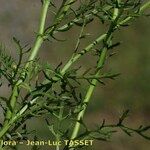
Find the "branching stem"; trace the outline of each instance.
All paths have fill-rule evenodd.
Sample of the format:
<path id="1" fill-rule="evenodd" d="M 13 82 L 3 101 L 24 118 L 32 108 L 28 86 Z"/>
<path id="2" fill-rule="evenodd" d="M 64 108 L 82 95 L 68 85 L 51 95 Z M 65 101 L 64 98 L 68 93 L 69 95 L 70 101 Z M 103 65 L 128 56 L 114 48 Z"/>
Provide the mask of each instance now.
<path id="1" fill-rule="evenodd" d="M 50 27 L 49 29 L 45 30 L 45 26 L 46 18 L 48 10 L 51 0 L 43 0 L 43 4 L 41 12 L 41 16 L 40 20 L 39 29 L 33 46 L 28 60 L 22 72 L 22 75 L 19 80 L 15 82 L 12 89 L 12 93 L 10 97 L 5 119 L 3 126 L 0 131 L 0 139 L 1 139 L 15 122 L 24 115 L 24 114 L 29 107 L 28 105 L 23 106 L 17 113 L 15 109 L 18 97 L 19 97 L 20 91 L 20 84 L 22 84 L 26 78 L 27 71 L 29 67 L 32 63 L 36 57 L 43 42 L 45 38 L 46 34 L 50 35 L 58 32 L 68 27 L 68 24 L 65 25 L 61 27 L 58 27 L 63 19 L 66 15 L 67 12 L 70 8 L 72 3 L 76 1 L 77 0 L 64 0 L 54 20 L 54 26 Z M 100 73 L 100 69 L 98 68 L 102 68 L 105 62 L 105 60 L 107 53 L 107 42 L 109 42 L 109 39 L 112 35 L 111 31 L 107 33 L 100 36 L 94 41 L 90 44 L 84 49 L 80 52 L 73 55 L 72 56 L 71 58 L 66 64 L 61 71 L 62 77 L 73 64 L 75 62 L 83 55 L 92 50 L 93 47 L 102 41 L 106 42 L 101 52 L 97 65 L 97 69 L 95 73 L 95 77 L 98 77 Z M 83 110 L 79 112 L 76 123 L 71 136 L 71 139 L 75 139 L 77 136 L 80 129 L 81 124 L 79 122 L 83 117 L 87 108 L 87 106 L 90 100 L 97 82 L 97 78 L 93 79 L 92 80 L 91 84 L 89 87 L 83 102 Z M 121 21 L 116 24 L 116 28 L 121 26 L 128 22 L 130 20 L 136 17 L 134 16 L 130 16 Z M 144 10 L 150 7 L 150 1 L 149 1 L 143 5 L 136 14 L 143 14 Z M 112 24 L 116 19 L 118 15 L 119 11 L 118 7 L 117 6 L 114 10 L 113 18 Z M 71 27 L 78 19 L 76 17 L 71 23 Z M 31 102 L 35 102 L 39 97 L 35 98 L 37 99 L 32 99 Z M 62 115 L 62 110 L 60 110 L 60 118 Z M 78 40 L 76 48 L 80 44 Z M 116 0 L 119 5 L 120 1 L 121 0 Z"/>
<path id="2" fill-rule="evenodd" d="M 77 136 L 80 129 L 81 124 L 80 124 L 79 120 L 80 121 L 83 117 L 87 108 L 88 104 L 90 100 L 94 90 L 97 83 L 97 81 L 98 80 L 94 79 L 91 81 L 91 85 L 89 87 L 83 102 L 84 106 L 82 110 L 79 113 L 77 117 L 77 120 L 71 136 L 71 139 L 75 139 Z M 95 74 L 95 76 L 99 76 L 100 72 L 100 69 L 98 68 L 102 68 L 105 62 L 107 52 L 107 48 L 105 47 L 104 47 L 100 55 L 99 60 L 97 66 L 97 70 Z M 114 12 L 114 14 L 112 24 L 111 23 L 110 28 L 106 37 L 106 41 L 105 41 L 106 43 L 109 42 L 110 36 L 111 38 L 112 33 L 109 33 L 112 27 L 112 25 L 115 21 L 117 17 L 119 12 L 117 7 L 116 9 L 115 7 Z M 118 2 L 119 4 L 119 1 Z"/>
<path id="3" fill-rule="evenodd" d="M 51 0 L 44 0 L 43 3 L 41 14 L 41 18 L 40 21 L 38 34 L 33 47 L 31 51 L 31 53 L 27 63 L 25 67 L 27 69 L 32 62 L 35 58 L 36 57 L 39 50 L 43 41 L 43 37 L 42 36 L 44 32 L 46 17 L 48 10 L 49 5 Z M 22 79 L 19 79 L 15 85 L 14 86 L 12 90 L 12 95 L 10 97 L 10 102 L 9 106 L 7 110 L 5 121 L 3 127 L 0 132 L 0 138 L 6 133 L 9 128 L 9 124 L 10 124 L 9 122 L 14 112 L 17 100 L 17 99 L 19 95 L 20 90 L 19 85 L 24 81 L 26 73 L 24 70 L 22 74 Z"/>

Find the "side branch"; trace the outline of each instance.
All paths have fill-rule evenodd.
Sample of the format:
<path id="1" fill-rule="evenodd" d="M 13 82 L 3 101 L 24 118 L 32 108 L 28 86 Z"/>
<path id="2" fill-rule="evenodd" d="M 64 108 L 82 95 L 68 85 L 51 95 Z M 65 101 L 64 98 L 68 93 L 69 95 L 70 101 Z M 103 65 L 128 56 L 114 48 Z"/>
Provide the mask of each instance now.
<path id="1" fill-rule="evenodd" d="M 43 41 L 43 37 L 41 36 L 45 33 L 44 32 L 46 17 L 49 5 L 51 0 L 44 0 L 43 3 L 41 14 L 41 18 L 40 21 L 38 34 L 36 40 L 32 49 L 31 52 L 30 56 L 26 65 L 25 66 L 25 70 L 26 70 L 35 58 L 36 57 L 39 50 Z M 12 95 L 10 96 L 10 100 L 9 105 L 7 109 L 5 120 L 3 126 L 3 127 L 0 132 L 0 138 L 6 133 L 10 126 L 8 125 L 10 125 L 9 121 L 10 121 L 12 116 L 14 113 L 17 100 L 20 92 L 20 88 L 19 87 L 22 82 L 24 82 L 26 74 L 26 71 L 23 71 L 22 74 L 22 79 L 19 79 L 15 84 L 13 87 L 12 91 Z"/>

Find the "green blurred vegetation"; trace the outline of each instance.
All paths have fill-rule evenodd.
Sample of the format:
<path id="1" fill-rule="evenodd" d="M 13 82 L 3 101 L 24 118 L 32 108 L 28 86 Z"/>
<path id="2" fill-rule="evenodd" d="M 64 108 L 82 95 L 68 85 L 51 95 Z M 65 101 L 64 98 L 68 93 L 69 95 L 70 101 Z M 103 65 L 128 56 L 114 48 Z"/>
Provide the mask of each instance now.
<path id="1" fill-rule="evenodd" d="M 122 43 L 121 46 L 114 50 L 117 54 L 108 60 L 106 69 L 121 73 L 121 75 L 114 81 L 108 81 L 105 86 L 100 84 L 96 89 L 92 99 L 91 104 L 86 115 L 85 119 L 88 123 L 90 127 L 94 124 L 100 123 L 104 117 L 109 122 L 115 121 L 117 117 L 121 114 L 122 110 L 129 108 L 131 111 L 131 115 L 128 119 L 128 121 L 131 126 L 135 126 L 141 124 L 148 124 L 149 120 L 150 112 L 150 46 L 150 19 L 146 17 L 142 17 L 136 21 L 128 28 L 124 28 L 117 33 L 116 37 L 116 41 L 121 39 Z M 0 39 L 1 43 L 5 43 L 9 53 L 16 57 L 15 52 L 15 48 L 12 41 L 12 37 L 15 36 L 19 39 L 24 43 L 32 44 L 34 35 L 37 27 L 40 6 L 38 0 L 32 0 L 32 4 L 30 0 L 22 1 L 24 0 L 15 0 L 7 2 L 4 0 L 0 0 L 0 32 L 1 30 Z M 41 55 L 42 60 L 46 60 L 50 62 L 54 66 L 62 61 L 64 62 L 71 56 L 72 50 L 72 45 L 75 44 L 75 40 L 77 37 L 77 32 L 78 28 L 74 28 L 66 34 L 56 35 L 61 39 L 67 39 L 67 42 L 46 42 L 42 48 Z M 112 138 L 112 142 L 102 142 L 96 143 L 92 149 L 98 150 L 99 148 L 95 146 L 101 146 L 101 150 L 148 150 L 149 148 L 150 142 L 138 137 L 128 138 L 123 133 L 116 135 L 116 138 Z M 88 31 L 93 35 L 84 41 L 82 46 L 87 45 L 88 42 L 96 37 L 98 33 L 101 33 L 105 30 L 101 24 L 97 20 L 87 27 L 87 31 Z M 36 129 L 38 134 L 43 138 L 49 137 L 49 133 L 47 132 L 46 125 L 44 128 L 44 122 L 42 125 L 43 117 L 42 119 L 29 121 L 30 128 L 35 130 L 35 123 L 36 125 Z M 90 56 L 86 55 L 76 66 L 84 65 L 83 70 L 89 67 L 94 65 L 94 56 Z M 7 95 L 8 91 L 7 87 L 1 91 L 0 90 L 0 94 Z M 87 84 L 83 84 L 86 85 L 80 90 L 85 91 Z M 49 16 L 49 22 L 52 20 Z"/>

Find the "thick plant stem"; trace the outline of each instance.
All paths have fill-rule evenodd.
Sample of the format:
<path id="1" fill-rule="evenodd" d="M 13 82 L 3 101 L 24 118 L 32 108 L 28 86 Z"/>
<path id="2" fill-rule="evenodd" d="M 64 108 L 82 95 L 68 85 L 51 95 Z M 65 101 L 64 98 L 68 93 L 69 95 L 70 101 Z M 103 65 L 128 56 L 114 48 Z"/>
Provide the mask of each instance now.
<path id="1" fill-rule="evenodd" d="M 71 139 L 75 139 L 76 138 L 78 134 L 80 129 L 80 125 L 81 125 L 79 122 L 83 117 L 85 113 L 87 106 L 88 105 L 93 92 L 96 85 L 97 81 L 96 79 L 93 79 L 91 83 L 91 85 L 90 85 L 84 100 L 83 103 L 83 110 L 79 113 L 77 117 L 77 121 L 73 130 L 71 137 Z M 107 50 L 108 49 L 104 48 L 101 54 L 98 64 L 98 68 L 101 68 L 104 64 L 106 56 Z M 150 1 L 146 3 L 140 8 L 139 13 L 140 14 L 142 14 L 144 10 L 150 7 Z M 115 21 L 119 13 L 119 9 L 115 7 L 113 17 L 113 21 Z M 123 24 L 132 19 L 132 17 L 129 17 L 127 18 L 123 21 L 120 23 L 119 22 L 119 26 Z M 64 68 L 64 72 L 70 67 L 71 59 Z M 100 70 L 97 70 L 96 74 L 94 75 L 98 76 L 100 74 Z M 111 36 L 111 32 L 109 37 L 108 35 L 106 38 L 108 41 L 110 36 Z M 120 0 L 117 0 L 118 4 L 120 3 Z M 74 150 L 74 148 L 71 148 L 71 150 Z M 77 60 L 78 58 L 79 57 L 81 56 L 77 56 Z"/>
<path id="2" fill-rule="evenodd" d="M 64 75 L 66 71 L 70 68 L 71 65 L 75 62 L 83 55 L 88 52 L 96 45 L 102 41 L 106 38 L 107 34 L 104 34 L 99 37 L 89 45 L 85 48 L 79 53 L 76 53 L 78 54 L 72 56 L 66 64 L 61 71 L 61 74 Z M 142 14 L 144 10 L 150 7 L 150 1 L 146 3 L 140 8 L 139 13 Z M 117 27 L 119 27 L 124 24 L 131 20 L 131 19 L 135 17 L 127 17 L 127 18 L 117 24 Z M 115 20 L 118 15 L 119 11 L 119 9 L 117 8 L 114 9 L 113 20 Z M 120 0 L 117 0 L 119 5 L 120 1 Z M 64 26 L 65 28 L 65 25 Z"/>
<path id="3" fill-rule="evenodd" d="M 80 128 L 80 123 L 78 121 L 80 121 L 83 117 L 88 104 L 93 92 L 96 85 L 97 81 L 96 79 L 93 79 L 91 83 L 91 85 L 90 85 L 84 100 L 83 103 L 83 110 L 81 111 L 80 112 L 77 117 L 77 121 L 74 128 L 73 133 L 72 131 L 71 139 L 72 139 L 76 138 Z M 108 49 L 104 48 L 101 53 L 101 55 L 99 59 L 98 66 L 98 68 L 101 68 L 104 64 L 106 56 L 107 50 Z M 96 77 L 99 76 L 100 72 L 100 70 L 98 69 L 95 75 Z"/>
<path id="4" fill-rule="evenodd" d="M 146 2 L 140 9 L 139 12 L 140 14 L 143 13 L 144 10 L 148 8 L 150 8 L 150 1 Z"/>
<path id="5" fill-rule="evenodd" d="M 71 4 L 75 2 L 75 0 L 64 0 L 62 3 L 62 4 L 55 17 L 56 22 L 58 22 L 62 20 L 70 8 Z"/>
<path id="6" fill-rule="evenodd" d="M 25 79 L 20 79 L 14 86 L 12 92 L 12 94 L 10 98 L 10 108 L 8 108 L 8 109 L 5 121 L 3 127 L 0 132 L 0 138 L 8 131 L 11 126 L 16 120 L 14 115 L 12 115 L 15 107 L 17 98 L 18 98 L 19 93 L 20 89 L 20 85 L 24 80 Z M 44 26 L 47 12 L 49 4 L 50 4 L 50 0 L 43 0 L 43 6 L 41 16 L 41 21 L 39 31 L 34 45 L 32 49 L 31 54 L 29 58 L 29 62 L 32 63 L 32 62 L 36 56 L 43 41 L 43 37 L 42 37 L 44 30 Z M 79 53 L 73 57 L 72 58 L 63 69 L 62 71 L 63 75 L 67 70 L 73 63 L 74 62 L 81 56 L 87 52 L 87 51 L 84 50 L 80 53 Z M 139 11 L 139 13 L 143 13 L 143 12 L 145 9 L 150 7 L 150 1 L 143 5 Z M 127 18 L 118 24 L 118 26 L 119 26 L 125 23 L 135 17 L 129 17 Z M 23 111 L 24 113 L 28 108 L 28 106 L 25 105 Z M 66 6 L 67 10 L 71 3 L 68 3 Z M 26 74 L 26 73 L 24 71 L 23 76 L 24 78 Z M 27 63 L 26 68 L 27 69 L 29 65 L 29 63 Z M 91 46 L 89 50 L 92 48 L 92 45 L 88 45 Z M 89 91 L 89 96 L 90 96 L 90 92 Z M 92 87 L 91 89 L 90 91 L 92 91 Z M 94 42 L 93 44 L 95 45 Z M 12 107 L 13 105 L 14 107 Z M 88 51 L 88 48 L 87 49 Z M 91 94 L 92 96 L 92 93 Z M 83 114 L 84 116 L 84 113 Z"/>
<path id="7" fill-rule="evenodd" d="M 106 38 L 107 34 L 104 34 L 99 37 L 85 48 L 80 52 L 75 55 L 72 56 L 72 57 L 66 64 L 61 71 L 61 74 L 64 75 L 66 71 L 70 68 L 71 65 L 75 62 L 83 55 L 88 52 L 96 45 L 102 41 Z"/>
<path id="8" fill-rule="evenodd" d="M 43 6 L 41 14 L 39 29 L 38 34 L 36 40 L 32 49 L 32 51 L 28 60 L 29 61 L 33 61 L 37 55 L 40 48 L 42 44 L 44 39 L 43 39 L 42 35 L 43 37 L 45 26 L 46 18 L 49 5 L 51 0 L 44 0 Z"/>
<path id="9" fill-rule="evenodd" d="M 40 48 L 42 44 L 44 39 L 43 40 L 44 32 L 46 17 L 47 13 L 49 5 L 50 5 L 51 0 L 43 0 L 43 6 L 42 8 L 40 22 L 38 34 L 33 47 L 27 63 L 25 66 L 25 71 L 33 61 L 37 55 Z M 10 124 L 10 121 L 13 114 L 13 110 L 14 110 L 19 93 L 20 89 L 19 90 L 19 85 L 24 81 L 26 74 L 26 72 L 23 72 L 22 75 L 22 79 L 18 80 L 16 84 L 15 84 L 13 88 L 11 97 L 10 98 L 10 108 L 8 108 L 6 115 L 4 125 L 3 123 L 3 127 L 0 132 L 0 138 L 5 134 L 10 127 L 10 126 L 7 125 Z M 62 11 L 63 15 L 60 14 L 59 19 L 56 19 L 57 25 L 61 22 L 73 2 L 73 0 L 69 0 L 65 2 L 63 7 L 59 10 Z M 11 123 L 14 123 L 16 119 L 12 119 Z M 52 28 L 49 33 L 53 32 L 53 28 Z M 25 110 L 27 109 L 25 105 Z"/>
<path id="10" fill-rule="evenodd" d="M 75 126 L 72 133 L 71 138 L 71 139 L 75 139 L 77 136 L 79 132 L 80 128 L 81 125 L 79 121 L 83 118 L 84 115 L 90 100 L 94 90 L 97 83 L 97 80 L 95 79 L 93 79 L 90 86 L 89 87 L 89 88 L 83 101 L 83 108 L 79 113 L 77 117 L 77 123 L 76 121 Z M 104 47 L 99 58 L 99 60 L 97 66 L 97 70 L 95 74 L 96 77 L 99 76 L 100 72 L 100 68 L 103 68 L 103 66 L 105 62 L 107 52 L 107 48 L 105 47 Z M 118 16 L 119 11 L 118 8 L 114 8 L 114 12 L 113 17 L 112 24 L 111 24 L 106 37 L 105 42 L 108 43 L 110 38 L 112 36 L 111 29 L 113 32 L 113 26 L 112 26 L 113 24 L 116 20 Z M 118 5 L 120 1 L 121 0 L 118 0 Z M 71 150 L 74 150 L 74 148 L 71 148 Z"/>
<path id="11" fill-rule="evenodd" d="M 51 0 L 44 0 L 43 3 L 41 14 L 41 16 L 40 21 L 38 34 L 33 47 L 31 51 L 31 53 L 27 63 L 25 66 L 25 71 L 26 70 L 35 58 L 36 57 L 39 50 L 43 41 L 43 37 L 41 36 L 45 33 L 44 32 L 46 17 L 49 5 Z M 22 79 L 19 79 L 15 85 L 14 86 L 12 90 L 12 94 L 10 98 L 10 102 L 9 107 L 6 114 L 5 121 L 3 127 L 0 132 L 0 138 L 7 132 L 8 128 L 7 129 L 9 121 L 11 118 L 13 114 L 15 107 L 16 103 L 19 93 L 20 90 L 19 85 L 23 82 L 25 78 L 26 72 L 24 71 L 22 74 Z"/>

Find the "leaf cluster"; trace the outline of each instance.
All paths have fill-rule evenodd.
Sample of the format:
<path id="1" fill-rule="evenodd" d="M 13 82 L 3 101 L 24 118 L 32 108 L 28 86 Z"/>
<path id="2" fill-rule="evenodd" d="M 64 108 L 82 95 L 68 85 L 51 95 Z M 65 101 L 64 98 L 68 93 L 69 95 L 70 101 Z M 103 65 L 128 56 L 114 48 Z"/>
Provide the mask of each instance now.
<path id="1" fill-rule="evenodd" d="M 132 133 L 136 133 L 148 140 L 150 139 L 150 137 L 145 134 L 150 128 L 149 126 L 145 127 L 141 126 L 136 129 L 131 128 L 125 125 L 124 123 L 129 111 L 125 111 L 116 124 L 109 125 L 103 120 L 102 124 L 93 130 L 89 129 L 83 121 L 83 117 L 76 119 L 79 114 L 83 115 L 89 103 L 91 97 L 87 90 L 88 97 L 85 96 L 85 93 L 80 90 L 83 86 L 82 82 L 87 81 L 92 94 L 97 82 L 103 85 L 105 85 L 107 79 L 111 79 L 113 80 L 121 74 L 112 72 L 105 69 L 105 62 L 115 54 L 114 49 L 122 43 L 119 41 L 115 41 L 115 31 L 119 30 L 123 27 L 127 27 L 133 19 L 143 15 L 142 5 L 142 1 L 138 0 L 135 1 L 131 0 L 122 1 L 116 0 L 69 0 L 62 0 L 60 6 L 57 6 L 56 1 L 42 0 L 42 6 L 44 6 L 46 2 L 50 2 L 49 8 L 54 15 L 52 23 L 45 28 L 43 34 L 37 33 L 37 40 L 41 40 L 43 42 L 46 40 L 61 42 L 66 42 L 61 40 L 56 37 L 57 33 L 67 32 L 75 26 L 79 26 L 79 33 L 76 42 L 75 49 L 73 46 L 73 54 L 66 64 L 61 63 L 53 69 L 48 61 L 47 63 L 40 62 L 40 59 L 28 60 L 27 57 L 33 50 L 29 45 L 22 46 L 21 42 L 14 37 L 13 40 L 16 46 L 18 56 L 18 60 L 15 60 L 10 56 L 6 54 L 4 46 L 0 45 L 0 77 L 1 81 L 5 78 L 8 82 L 8 86 L 11 87 L 10 98 L 0 96 L 0 99 L 4 102 L 1 105 L 5 119 L 1 124 L 1 132 L 8 126 L 8 128 L 2 136 L 3 139 L 18 140 L 26 140 L 32 132 L 29 132 L 27 128 L 26 122 L 32 118 L 43 117 L 50 132 L 56 140 L 65 139 L 71 140 L 70 136 L 72 132 L 72 128 L 77 122 L 84 128 L 84 132 L 76 136 L 75 139 L 92 139 L 108 141 L 117 130 L 115 129 L 119 128 L 128 135 L 132 137 Z M 82 39 L 87 39 L 89 33 L 85 33 L 86 27 L 96 19 L 98 19 L 104 27 L 107 27 L 106 32 L 93 41 L 90 42 L 85 48 L 81 48 Z M 72 65 L 86 54 L 92 51 L 94 54 L 95 66 L 87 69 L 83 72 L 81 70 L 83 66 L 74 68 Z M 16 101 L 17 105 L 12 107 L 12 100 Z M 64 128 L 64 124 L 68 123 L 69 121 L 70 125 Z M 67 145 L 64 150 L 71 149 Z M 38 149 L 38 147 L 33 147 L 33 149 Z M 11 111 L 11 115 L 9 115 L 9 110 Z M 8 114 L 10 117 L 6 118 Z M 36 139 L 39 138 L 35 136 Z"/>

